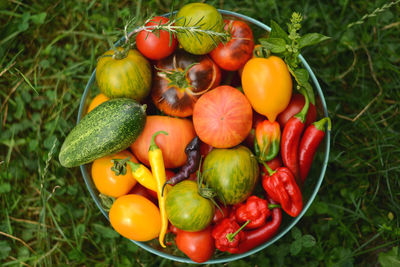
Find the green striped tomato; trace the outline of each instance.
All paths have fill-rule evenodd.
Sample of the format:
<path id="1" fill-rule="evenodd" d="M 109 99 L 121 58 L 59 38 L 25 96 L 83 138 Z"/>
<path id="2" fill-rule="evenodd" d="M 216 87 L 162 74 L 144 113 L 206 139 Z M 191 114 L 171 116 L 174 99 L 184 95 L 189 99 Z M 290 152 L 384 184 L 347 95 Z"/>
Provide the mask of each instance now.
<path id="1" fill-rule="evenodd" d="M 177 20 L 175 24 L 177 26 L 199 26 L 203 30 L 211 30 L 215 32 L 223 32 L 223 21 L 222 16 L 215 7 L 205 3 L 191 3 L 182 7 L 176 15 Z M 197 33 L 196 37 L 191 33 L 183 31 L 177 33 L 178 40 L 183 49 L 192 54 L 201 55 L 209 53 L 212 50 L 217 47 L 220 41 L 218 37 L 211 38 L 210 36 L 203 33 Z"/>
<path id="2" fill-rule="evenodd" d="M 259 167 L 256 158 L 248 148 L 244 146 L 237 146 L 237 147 L 226 149 L 214 148 L 206 157 L 203 164 L 203 174 L 205 183 L 216 191 L 222 202 L 232 205 L 242 202 L 251 194 L 258 180 L 259 174 Z"/>
<path id="3" fill-rule="evenodd" d="M 167 193 L 166 200 L 166 211 L 168 218 L 172 225 L 182 230 L 191 232 L 203 230 L 204 229 L 211 224 L 214 214 L 215 208 L 213 203 L 209 200 L 199 195 L 197 183 L 191 180 L 185 180 L 172 187 L 172 189 Z"/>
<path id="4" fill-rule="evenodd" d="M 150 64 L 146 58 L 140 54 L 137 50 L 131 49 L 124 58 L 115 57 L 115 50 L 110 50 L 104 53 L 98 60 L 96 70 L 96 81 L 101 92 L 109 98 L 119 98 L 124 97 L 131 98 L 140 102 L 142 100 L 149 94 L 151 87 L 151 68 Z M 122 48 L 118 48 L 118 51 L 122 51 Z"/>

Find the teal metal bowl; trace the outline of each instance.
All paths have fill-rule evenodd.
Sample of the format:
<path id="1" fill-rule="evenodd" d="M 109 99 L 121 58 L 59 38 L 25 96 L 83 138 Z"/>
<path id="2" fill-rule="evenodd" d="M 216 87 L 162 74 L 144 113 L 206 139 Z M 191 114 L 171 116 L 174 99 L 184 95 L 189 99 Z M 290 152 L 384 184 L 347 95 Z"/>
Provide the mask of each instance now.
<path id="1" fill-rule="evenodd" d="M 304 187 L 303 198 L 303 210 L 295 219 L 286 215 L 283 216 L 282 223 L 278 232 L 275 236 L 263 244 L 243 254 L 222 256 L 222 257 L 211 259 L 203 264 L 225 263 L 243 258 L 258 252 L 266 248 L 276 242 L 295 226 L 307 211 L 312 203 L 318 192 L 323 181 L 329 157 L 330 145 L 330 131 L 327 131 L 325 138 L 316 156 L 309 176 Z M 95 203 L 104 216 L 109 220 L 108 213 L 103 208 L 99 197 L 99 193 L 93 183 L 90 173 L 90 164 L 80 166 L 82 175 L 88 190 Z M 312 70 L 304 58 L 300 54 L 299 58 L 309 73 L 316 93 L 316 98 L 323 108 L 319 115 L 321 117 L 327 117 L 328 113 L 324 95 L 316 77 Z M 171 260 L 186 263 L 195 263 L 188 258 L 172 255 L 157 249 L 144 242 L 130 240 L 135 244 L 143 249 L 161 257 Z M 87 105 L 90 99 L 91 91 L 94 91 L 95 77 L 95 69 L 88 82 L 84 91 L 80 102 L 77 123 L 82 119 L 87 109 Z M 270 27 L 257 20 L 241 14 L 224 10 L 218 10 L 226 17 L 233 17 L 245 21 L 256 30 L 270 31 Z"/>

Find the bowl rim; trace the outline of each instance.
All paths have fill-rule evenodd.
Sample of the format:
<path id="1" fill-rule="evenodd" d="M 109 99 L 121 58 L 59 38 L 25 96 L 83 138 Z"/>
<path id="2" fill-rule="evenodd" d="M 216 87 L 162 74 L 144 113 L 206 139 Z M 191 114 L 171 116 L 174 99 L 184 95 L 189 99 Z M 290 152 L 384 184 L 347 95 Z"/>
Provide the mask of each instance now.
<path id="1" fill-rule="evenodd" d="M 208 264 L 225 263 L 247 257 L 260 251 L 271 245 L 281 238 L 286 234 L 294 227 L 307 211 L 314 200 L 320 188 L 324 178 L 329 158 L 330 148 L 331 131 L 326 129 L 325 141 L 325 156 L 323 162 L 321 171 L 315 187 L 303 209 L 300 214 L 296 217 L 280 232 L 263 244 L 244 253 L 240 254 L 233 254 L 226 257 L 216 259 L 212 259 L 200 264 Z M 93 188 L 93 184 L 91 178 L 86 169 L 85 165 L 81 165 L 80 168 L 84 181 L 89 192 L 96 205 L 109 222 L 108 213 L 102 208 L 100 200 Z M 135 244 L 145 250 L 167 259 L 184 263 L 198 264 L 190 259 L 172 255 L 158 250 L 142 242 L 130 240 Z M 307 70 L 312 80 L 320 98 L 324 115 L 326 117 L 328 117 L 328 111 L 323 92 L 319 83 L 314 73 L 309 65 L 300 53 L 299 57 L 302 63 Z M 85 112 L 85 102 L 88 94 L 95 81 L 96 68 L 94 69 L 81 97 L 78 113 L 77 124 L 78 124 Z M 248 22 L 270 32 L 271 28 L 265 24 L 251 17 L 235 12 L 226 10 L 218 9 L 219 12 L 224 15 L 233 16 Z M 118 45 L 124 39 L 122 38 L 114 45 Z M 169 13 L 162 15 L 167 17 Z"/>

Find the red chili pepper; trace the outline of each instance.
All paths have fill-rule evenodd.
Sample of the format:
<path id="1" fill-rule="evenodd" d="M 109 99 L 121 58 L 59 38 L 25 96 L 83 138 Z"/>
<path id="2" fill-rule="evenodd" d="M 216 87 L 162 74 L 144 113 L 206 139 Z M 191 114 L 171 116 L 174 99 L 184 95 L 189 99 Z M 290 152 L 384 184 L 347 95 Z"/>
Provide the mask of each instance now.
<path id="1" fill-rule="evenodd" d="M 239 253 L 244 253 L 264 243 L 275 235 L 277 232 L 281 223 L 282 219 L 281 209 L 278 207 L 274 207 L 271 212 L 272 216 L 271 215 L 271 220 L 266 222 L 263 226 L 253 230 L 245 231 L 245 238 L 239 245 L 237 249 L 234 253 L 241 254 Z M 268 202 L 272 204 L 276 204 L 272 199 L 268 199 Z"/>
<path id="2" fill-rule="evenodd" d="M 301 187 L 302 183 L 300 177 L 299 165 L 298 158 L 298 149 L 301 136 L 304 129 L 304 125 L 306 116 L 309 108 L 309 99 L 306 92 L 302 91 L 306 101 L 304 106 L 301 111 L 294 116 L 287 122 L 285 126 L 282 134 L 281 149 L 281 155 L 283 163 L 292 172 L 296 179 L 297 184 Z"/>
<path id="3" fill-rule="evenodd" d="M 308 175 L 310 169 L 317 149 L 323 139 L 325 135 L 325 124 L 328 123 L 328 130 L 332 129 L 331 128 L 331 121 L 329 117 L 326 117 L 314 123 L 307 127 L 304 133 L 300 143 L 299 150 L 299 162 L 300 176 L 303 184 L 304 183 Z"/>
<path id="4" fill-rule="evenodd" d="M 300 213 L 303 207 L 302 195 L 300 190 L 297 184 L 291 171 L 286 167 L 280 167 L 274 171 L 270 169 L 266 164 L 265 166 L 268 171 L 268 174 L 265 174 L 262 179 L 262 183 L 263 187 L 270 197 L 275 201 L 281 204 L 283 210 L 290 216 L 295 217 Z"/>
<path id="5" fill-rule="evenodd" d="M 252 229 L 257 228 L 262 226 L 266 223 L 266 219 L 270 216 L 270 211 L 268 207 L 268 202 L 254 195 L 249 197 L 248 198 L 245 204 L 241 205 L 240 207 L 236 209 L 236 219 L 239 223 L 243 223 L 250 220 L 250 223 L 247 224 L 246 229 Z"/>
<path id="6" fill-rule="evenodd" d="M 255 140 L 254 145 L 256 156 L 262 161 L 269 161 L 276 157 L 279 151 L 281 138 L 281 132 L 279 123 L 277 121 L 271 122 L 269 120 L 265 120 L 261 122 L 256 126 L 255 135 Z"/>
<path id="7" fill-rule="evenodd" d="M 237 222 L 228 218 L 225 218 L 217 224 L 212 231 L 212 236 L 215 240 L 215 247 L 223 252 L 227 251 L 231 253 L 235 253 L 238 249 L 240 242 L 245 239 L 245 235 L 242 229 L 250 222 L 248 221 L 240 227 Z"/>

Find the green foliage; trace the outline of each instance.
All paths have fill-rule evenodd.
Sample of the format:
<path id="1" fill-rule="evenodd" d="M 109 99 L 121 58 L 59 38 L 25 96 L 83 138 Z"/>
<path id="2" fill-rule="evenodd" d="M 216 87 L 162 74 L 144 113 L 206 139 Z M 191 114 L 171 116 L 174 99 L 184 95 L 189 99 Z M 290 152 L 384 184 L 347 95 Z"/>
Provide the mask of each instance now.
<path id="1" fill-rule="evenodd" d="M 40 1 L 34 0 L 27 4 L 22 1 L 0 1 L 0 241 L 0 261 L 3 266 L 84 266 L 186 266 L 153 255 L 116 234 L 94 204 L 86 188 L 78 168 L 68 169 L 61 167 L 56 156 L 59 152 L 60 144 L 76 122 L 77 110 L 84 87 L 95 66 L 97 57 L 109 48 L 107 39 L 118 40 L 128 18 L 144 10 L 162 14 L 169 11 L 172 1 Z M 321 36 L 304 34 L 297 40 L 303 55 L 315 72 L 324 92 L 330 116 L 334 124 L 329 163 L 324 182 L 312 206 L 292 231 L 268 248 L 241 260 L 226 264 L 228 266 L 374 266 L 397 266 L 399 256 L 400 226 L 400 153 L 399 144 L 400 122 L 398 118 L 400 105 L 400 43 L 399 32 L 400 8 L 397 3 L 381 9 L 388 1 L 336 1 L 334 5 L 320 1 L 282 1 L 270 0 L 218 1 L 206 1 L 219 8 L 240 12 L 266 23 L 271 23 L 278 33 L 270 38 L 281 38 L 288 44 L 291 39 L 283 35 L 276 25 L 284 27 L 294 11 L 303 14 L 301 33 L 317 32 L 332 39 L 315 45 Z M 271 50 L 282 41 L 270 41 Z M 191 1 L 175 1 L 177 7 Z M 364 17 L 363 23 L 348 26 Z M 305 73 L 298 72 L 296 76 L 301 77 Z"/>

